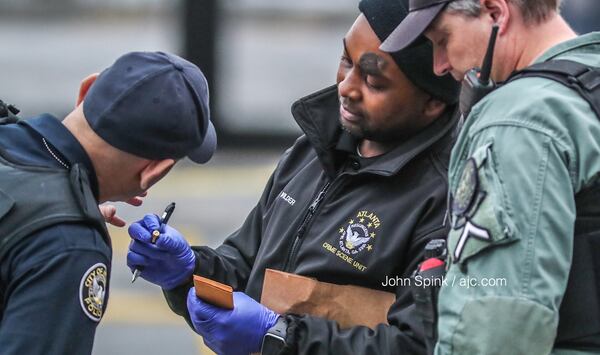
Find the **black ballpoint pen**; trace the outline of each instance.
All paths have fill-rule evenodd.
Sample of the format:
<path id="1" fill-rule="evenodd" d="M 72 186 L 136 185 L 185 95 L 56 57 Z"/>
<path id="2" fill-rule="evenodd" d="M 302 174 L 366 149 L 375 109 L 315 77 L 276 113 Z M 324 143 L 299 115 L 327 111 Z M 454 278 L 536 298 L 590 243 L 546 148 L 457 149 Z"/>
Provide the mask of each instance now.
<path id="1" fill-rule="evenodd" d="M 172 202 L 165 209 L 160 219 L 160 226 L 159 228 L 163 226 L 161 225 L 167 224 L 175 208 L 176 203 Z M 160 230 L 157 229 L 152 232 L 151 243 L 155 245 L 156 241 L 160 235 Z M 134 283 L 140 274 L 141 273 L 140 269 L 135 268 L 132 278 L 131 283 Z"/>

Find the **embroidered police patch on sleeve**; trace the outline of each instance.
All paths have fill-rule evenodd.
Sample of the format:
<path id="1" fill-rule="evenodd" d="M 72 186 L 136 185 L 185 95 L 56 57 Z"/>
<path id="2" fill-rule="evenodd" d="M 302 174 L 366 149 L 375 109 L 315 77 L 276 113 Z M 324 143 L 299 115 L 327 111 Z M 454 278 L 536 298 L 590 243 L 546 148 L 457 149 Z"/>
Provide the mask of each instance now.
<path id="1" fill-rule="evenodd" d="M 458 216 L 463 216 L 471 207 L 479 188 L 479 183 L 477 175 L 478 174 L 475 159 L 469 158 L 466 163 L 459 181 L 459 184 L 452 203 L 452 212 Z"/>
<path id="2" fill-rule="evenodd" d="M 87 317 L 96 322 L 100 321 L 104 312 L 105 299 L 108 283 L 107 266 L 102 263 L 97 263 L 88 269 L 83 276 L 80 283 L 79 297 L 81 306 Z"/>

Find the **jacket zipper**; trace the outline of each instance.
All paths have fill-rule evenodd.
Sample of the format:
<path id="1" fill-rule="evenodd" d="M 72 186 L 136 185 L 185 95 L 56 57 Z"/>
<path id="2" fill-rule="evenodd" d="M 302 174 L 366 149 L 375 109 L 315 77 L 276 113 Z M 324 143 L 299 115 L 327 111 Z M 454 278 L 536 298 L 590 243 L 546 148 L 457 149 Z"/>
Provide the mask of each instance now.
<path id="1" fill-rule="evenodd" d="M 288 253 L 288 256 L 284 267 L 284 271 L 289 272 L 297 255 L 300 244 L 300 242 L 304 235 L 308 227 L 310 222 L 314 216 L 319 206 L 323 200 L 333 181 L 328 181 L 323 187 L 318 194 L 309 207 L 307 212 L 301 224 L 296 233 L 294 241 Z"/>

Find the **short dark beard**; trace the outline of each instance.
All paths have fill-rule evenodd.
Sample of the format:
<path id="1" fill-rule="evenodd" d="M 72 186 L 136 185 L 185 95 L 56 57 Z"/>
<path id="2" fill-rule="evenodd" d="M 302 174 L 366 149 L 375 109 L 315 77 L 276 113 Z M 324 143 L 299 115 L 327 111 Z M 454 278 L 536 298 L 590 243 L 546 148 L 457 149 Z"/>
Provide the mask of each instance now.
<path id="1" fill-rule="evenodd" d="M 361 124 L 348 127 L 343 124 L 343 121 L 340 117 L 340 122 L 342 129 L 357 139 L 361 140 L 364 139 L 388 145 L 389 144 L 398 144 L 407 137 L 405 134 L 398 134 L 398 132 L 394 130 L 389 132 L 385 131 L 381 132 L 372 130 L 368 127 Z"/>

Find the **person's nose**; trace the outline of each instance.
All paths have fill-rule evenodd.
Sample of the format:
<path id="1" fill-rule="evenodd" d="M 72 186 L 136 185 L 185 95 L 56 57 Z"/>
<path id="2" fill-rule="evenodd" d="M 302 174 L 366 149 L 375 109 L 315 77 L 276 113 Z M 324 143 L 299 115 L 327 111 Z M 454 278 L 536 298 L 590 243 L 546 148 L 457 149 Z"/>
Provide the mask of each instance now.
<path id="1" fill-rule="evenodd" d="M 354 69 L 350 69 L 338 84 L 338 92 L 340 96 L 355 101 L 360 100 L 361 96 L 360 86 L 362 79 L 358 72 Z"/>
<path id="2" fill-rule="evenodd" d="M 452 67 L 451 66 L 446 52 L 441 50 L 434 50 L 433 70 L 435 74 L 439 76 L 443 76 L 449 73 Z"/>

